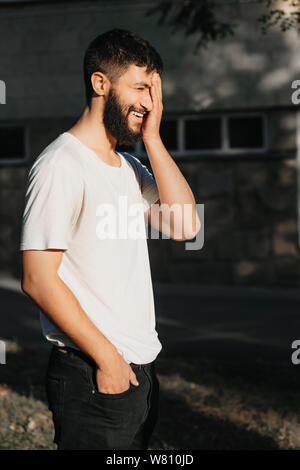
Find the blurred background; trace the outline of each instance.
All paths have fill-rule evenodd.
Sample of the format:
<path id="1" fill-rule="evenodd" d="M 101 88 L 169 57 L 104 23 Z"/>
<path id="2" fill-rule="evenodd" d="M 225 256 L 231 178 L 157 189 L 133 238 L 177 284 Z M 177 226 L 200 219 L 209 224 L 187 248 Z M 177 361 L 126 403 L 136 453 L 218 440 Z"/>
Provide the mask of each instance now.
<path id="1" fill-rule="evenodd" d="M 131 30 L 149 41 L 158 50 L 164 62 L 162 140 L 193 190 L 197 204 L 205 204 L 201 230 L 204 243 L 200 250 L 187 250 L 185 244 L 166 239 L 148 241 L 156 309 L 157 329 L 163 348 L 158 358 L 158 375 L 161 385 L 161 416 L 153 437 L 152 449 L 300 449 L 300 424 L 298 399 L 299 371 L 291 359 L 293 341 L 300 338 L 299 309 L 300 305 L 299 220 L 300 117 L 298 104 L 292 101 L 293 81 L 300 80 L 299 29 L 300 6 L 294 1 L 237 0 L 109 1 L 0 1 L 0 275 L 0 337 L 6 345 L 6 364 L 0 365 L 0 449 L 53 449 L 53 430 L 42 384 L 50 348 L 41 335 L 37 307 L 20 289 L 22 267 L 19 243 L 27 174 L 34 161 L 47 145 L 76 122 L 85 105 L 82 65 L 85 49 L 94 37 L 115 27 Z M 119 149 L 132 152 L 152 170 L 141 141 L 135 148 Z"/>

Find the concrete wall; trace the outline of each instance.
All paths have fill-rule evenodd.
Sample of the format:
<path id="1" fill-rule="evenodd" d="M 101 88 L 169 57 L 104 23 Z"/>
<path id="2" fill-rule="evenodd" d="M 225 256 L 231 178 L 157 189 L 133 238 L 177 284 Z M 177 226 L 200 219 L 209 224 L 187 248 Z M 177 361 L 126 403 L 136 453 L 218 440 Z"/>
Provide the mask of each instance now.
<path id="1" fill-rule="evenodd" d="M 263 10 L 257 3 L 233 5 L 230 9 L 218 6 L 220 14 L 238 24 L 235 37 L 208 46 L 197 55 L 193 55 L 195 37 L 184 38 L 180 31 L 171 36 L 169 28 L 156 26 L 156 18 L 145 16 L 145 6 L 137 2 L 105 2 L 101 8 L 90 2 L 67 4 L 36 6 L 16 10 L 0 9 L 0 78 L 7 83 L 7 104 L 0 110 L 2 118 L 15 118 L 74 116 L 80 112 L 84 103 L 84 93 L 82 73 L 82 62 L 85 49 L 90 41 L 99 34 L 114 27 L 120 27 L 132 30 L 149 40 L 162 55 L 166 70 L 163 87 L 165 110 L 191 110 L 282 105 L 291 104 L 291 83 L 300 74 L 299 38 L 295 32 L 282 33 L 278 30 L 273 30 L 265 37 L 261 35 L 259 27 L 255 20 Z"/>
<path id="2" fill-rule="evenodd" d="M 201 251 L 186 251 L 183 243 L 178 243 L 172 240 L 150 241 L 153 257 L 153 273 L 155 279 L 171 282 L 197 282 L 209 284 L 295 287 L 300 285 L 300 256 L 297 231 L 297 179 L 294 159 L 262 161 L 255 158 L 244 162 L 237 160 L 215 162 L 213 166 L 209 162 L 189 163 L 181 166 L 181 170 L 191 185 L 198 202 L 204 203 L 204 215 L 205 233 L 204 245 Z"/>
<path id="3" fill-rule="evenodd" d="M 29 162 L 25 165 L 0 166 L 0 202 L 1 232 L 0 271 L 6 271 L 17 277 L 21 276 L 21 261 L 18 247 L 27 171 L 42 149 L 62 132 L 69 129 L 84 108 L 84 91 L 81 67 L 85 47 L 98 34 L 115 26 L 131 29 L 149 39 L 162 55 L 166 70 L 163 84 L 164 98 L 164 113 L 215 110 L 266 108 L 268 114 L 270 146 L 268 155 L 241 155 L 213 158 L 203 155 L 176 160 L 192 189 L 197 203 L 205 203 L 205 239 L 203 249 L 197 252 L 184 250 L 185 244 L 167 240 L 149 240 L 153 280 L 165 282 L 189 282 L 257 285 L 300 286 L 299 252 L 297 226 L 296 116 L 290 100 L 292 81 L 300 76 L 299 58 L 295 55 L 300 41 L 293 32 L 284 34 L 274 31 L 262 42 L 257 27 L 249 20 L 258 14 L 257 5 L 242 5 L 233 14 L 238 18 L 242 7 L 245 19 L 234 38 L 212 45 L 195 57 L 192 52 L 195 42 L 192 38 L 184 39 L 180 32 L 172 36 L 167 28 L 157 27 L 154 19 L 144 18 L 144 7 L 117 6 L 113 2 L 100 9 L 86 2 L 84 9 L 81 4 L 24 8 L 16 11 L 9 9 L 0 11 L 0 79 L 5 80 L 7 87 L 7 104 L 0 107 L 0 123 L 22 123 L 29 126 Z"/>

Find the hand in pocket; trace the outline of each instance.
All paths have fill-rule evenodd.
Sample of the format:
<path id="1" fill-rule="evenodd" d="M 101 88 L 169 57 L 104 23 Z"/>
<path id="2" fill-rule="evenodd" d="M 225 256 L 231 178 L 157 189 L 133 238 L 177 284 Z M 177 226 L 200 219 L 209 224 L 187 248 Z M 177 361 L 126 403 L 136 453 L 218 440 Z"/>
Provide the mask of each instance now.
<path id="1" fill-rule="evenodd" d="M 136 386 L 140 385 L 139 384 L 135 374 L 130 366 L 123 358 L 119 353 L 113 360 L 111 360 L 110 364 L 99 367 L 97 367 L 96 372 L 96 380 L 98 392 L 109 394 L 116 394 L 124 392 L 130 388 L 130 383 Z"/>

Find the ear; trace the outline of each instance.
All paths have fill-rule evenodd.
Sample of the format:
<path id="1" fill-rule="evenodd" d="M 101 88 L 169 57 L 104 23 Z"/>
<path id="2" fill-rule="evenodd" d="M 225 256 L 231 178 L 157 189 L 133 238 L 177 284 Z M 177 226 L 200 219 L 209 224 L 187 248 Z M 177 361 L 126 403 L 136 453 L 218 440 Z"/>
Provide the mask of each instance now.
<path id="1" fill-rule="evenodd" d="M 91 83 L 95 93 L 99 96 L 104 96 L 108 93 L 110 86 L 110 82 L 106 75 L 101 72 L 97 72 L 92 73 L 91 79 Z"/>

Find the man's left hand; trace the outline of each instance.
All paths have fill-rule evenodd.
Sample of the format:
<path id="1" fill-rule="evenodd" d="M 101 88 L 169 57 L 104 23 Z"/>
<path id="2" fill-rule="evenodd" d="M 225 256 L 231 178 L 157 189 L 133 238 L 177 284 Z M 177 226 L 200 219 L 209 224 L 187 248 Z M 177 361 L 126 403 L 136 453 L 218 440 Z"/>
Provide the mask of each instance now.
<path id="1" fill-rule="evenodd" d="M 149 142 L 153 139 L 161 138 L 159 132 L 163 108 L 162 99 L 162 92 L 161 79 L 159 73 L 154 73 L 152 77 L 151 86 L 150 90 L 152 102 L 152 109 L 147 115 L 142 125 L 142 136 L 144 143 Z"/>

